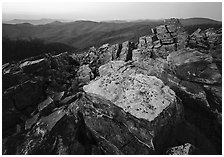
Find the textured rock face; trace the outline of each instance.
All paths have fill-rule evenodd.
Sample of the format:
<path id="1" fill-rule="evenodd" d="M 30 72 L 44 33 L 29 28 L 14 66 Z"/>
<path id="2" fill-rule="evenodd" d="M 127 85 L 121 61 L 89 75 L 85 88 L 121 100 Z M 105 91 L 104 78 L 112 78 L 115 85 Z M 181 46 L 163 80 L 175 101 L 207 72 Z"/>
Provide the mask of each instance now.
<path id="1" fill-rule="evenodd" d="M 213 59 L 211 55 L 205 54 L 198 51 L 196 51 L 192 49 L 185 49 L 181 50 L 170 53 L 168 57 L 167 58 L 168 61 L 172 62 L 177 66 L 183 65 L 184 64 L 196 62 L 203 61 L 209 63 L 211 63 Z"/>
<path id="2" fill-rule="evenodd" d="M 196 147 L 190 144 L 191 143 L 186 143 L 186 144 L 179 146 L 174 147 L 169 149 L 167 152 L 168 155 L 191 155 L 196 154 L 197 148 L 194 148 Z"/>
<path id="3" fill-rule="evenodd" d="M 89 65 L 84 65 L 80 67 L 77 73 L 79 81 L 86 84 L 87 83 L 91 80 L 92 77 L 93 79 L 93 75 L 91 69 L 90 70 Z"/>
<path id="4" fill-rule="evenodd" d="M 160 58 L 166 59 L 166 58 L 171 52 L 179 50 L 185 48 L 186 46 L 188 36 L 186 32 L 184 31 L 183 27 L 178 20 L 175 19 L 165 20 L 165 25 L 162 25 L 157 27 L 153 29 L 152 30 L 153 35 L 140 37 L 139 40 L 138 49 L 133 52 L 133 60 L 140 61 L 146 56 L 153 58 L 162 57 Z"/>
<path id="5" fill-rule="evenodd" d="M 172 129 L 173 126 L 182 121 L 181 114 L 182 116 L 182 108 L 176 97 L 175 93 L 159 79 L 154 76 L 147 76 L 147 71 L 135 65 L 131 62 L 116 61 L 112 61 L 104 65 L 99 68 L 100 77 L 92 81 L 87 85 L 83 87 L 84 91 L 88 93 L 93 93 L 102 96 L 111 101 L 116 105 L 122 108 L 125 112 L 129 113 L 135 117 L 139 119 L 145 120 L 154 125 L 150 127 L 153 131 L 156 139 L 154 139 L 156 150 L 156 152 L 159 152 L 166 140 L 166 137 Z"/>
<path id="6" fill-rule="evenodd" d="M 101 64 L 104 64 L 112 60 L 112 55 L 111 51 L 107 50 L 109 49 L 109 44 L 105 44 L 103 45 L 99 48 L 100 54 L 101 54 L 99 59 Z"/>
<path id="7" fill-rule="evenodd" d="M 152 35 L 140 36 L 138 44 L 127 41 L 116 45 L 104 44 L 98 48 L 92 47 L 86 52 L 75 54 L 62 53 L 54 56 L 50 54 L 29 58 L 19 62 L 10 63 L 2 65 L 3 81 L 2 128 L 3 134 L 3 154 L 91 154 L 95 155 L 110 154 L 222 154 L 222 84 L 221 80 L 222 62 L 222 53 L 221 30 L 208 29 L 204 31 L 198 30 L 188 37 L 178 19 L 166 20 L 164 24 L 152 29 Z"/>
<path id="8" fill-rule="evenodd" d="M 180 51 L 172 52 L 167 58 L 168 61 L 172 63 L 176 66 L 176 72 L 177 76 L 184 80 L 208 84 L 214 84 L 221 83 L 221 75 L 215 63 L 212 63 L 213 59 L 211 55 L 206 54 L 190 49 L 186 49 Z"/>
<path id="9" fill-rule="evenodd" d="M 108 100 L 96 95 L 80 93 L 72 103 L 71 101 L 68 105 L 54 111 L 51 114 L 43 116 L 38 116 L 35 119 L 36 123 L 29 129 L 26 135 L 19 134 L 4 141 L 4 147 L 3 151 L 6 155 L 10 153 L 17 154 L 94 154 L 151 154 L 156 151 L 153 145 L 153 139 L 157 130 L 155 130 L 154 124 L 144 120 L 141 120 L 125 112 L 119 107 L 115 105 Z M 14 139 L 20 145 L 10 145 Z M 155 122 L 158 126 L 158 122 Z"/>
<path id="10" fill-rule="evenodd" d="M 135 74 L 135 72 L 130 69 L 119 73 L 117 70 L 117 73 L 109 73 L 105 76 L 95 81 L 93 81 L 88 85 L 83 87 L 85 92 L 98 94 L 112 101 L 117 105 L 121 107 L 126 111 L 139 118 L 143 118 L 151 121 L 155 119 L 163 110 L 171 104 L 175 103 L 176 97 L 175 99 L 175 94 L 169 87 L 165 86 L 162 81 L 153 76 L 146 76 L 142 74 Z M 113 65 L 119 65 L 114 61 L 113 63 L 107 63 Z"/>
<path id="11" fill-rule="evenodd" d="M 119 60 L 126 61 L 127 56 L 129 47 L 129 41 L 124 42 L 122 43 L 122 47 L 121 51 L 119 55 Z"/>
<path id="12" fill-rule="evenodd" d="M 222 33 L 221 35 L 220 30 L 215 30 L 211 28 L 203 31 L 199 28 L 196 31 L 190 35 L 190 39 L 188 43 L 191 48 L 195 48 L 201 50 L 207 50 L 215 48 L 215 47 L 221 43 Z"/>

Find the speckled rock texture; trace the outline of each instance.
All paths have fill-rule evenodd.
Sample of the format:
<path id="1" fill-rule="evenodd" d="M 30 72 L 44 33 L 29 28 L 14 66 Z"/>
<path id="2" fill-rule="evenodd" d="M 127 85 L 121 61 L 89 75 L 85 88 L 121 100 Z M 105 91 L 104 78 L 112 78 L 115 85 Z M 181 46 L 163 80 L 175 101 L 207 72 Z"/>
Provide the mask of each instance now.
<path id="1" fill-rule="evenodd" d="M 103 66 L 107 67 L 115 67 L 110 69 L 108 68 L 108 72 L 103 72 L 103 67 L 100 67 L 100 73 L 105 77 L 101 77 L 96 80 L 91 82 L 87 85 L 83 87 L 85 92 L 97 94 L 102 96 L 112 101 L 117 105 L 121 107 L 126 111 L 139 118 L 143 118 L 150 121 L 154 120 L 161 112 L 171 104 L 175 103 L 176 99 L 175 94 L 169 87 L 164 85 L 162 81 L 154 76 L 146 76 L 142 74 L 136 74 L 136 71 L 128 67 L 123 66 L 125 62 L 118 61 L 118 62 L 115 61 L 113 62 Z M 119 63 L 121 65 L 119 68 Z M 107 73 L 107 75 L 104 74 Z"/>
<path id="2" fill-rule="evenodd" d="M 186 143 L 186 144 L 174 147 L 169 149 L 167 152 L 168 155 L 196 155 L 197 148 L 191 144 L 190 143 Z"/>

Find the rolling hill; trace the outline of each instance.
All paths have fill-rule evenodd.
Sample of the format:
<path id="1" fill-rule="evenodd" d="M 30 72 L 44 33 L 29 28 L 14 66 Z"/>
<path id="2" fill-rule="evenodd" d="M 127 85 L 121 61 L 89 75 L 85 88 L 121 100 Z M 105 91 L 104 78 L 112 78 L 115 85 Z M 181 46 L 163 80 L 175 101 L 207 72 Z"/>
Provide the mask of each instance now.
<path id="1" fill-rule="evenodd" d="M 151 32 L 151 28 L 152 28 L 163 23 L 163 20 L 137 20 L 139 21 L 125 22 L 120 23 L 106 22 L 80 21 L 78 21 L 65 23 L 57 21 L 43 25 L 34 25 L 27 23 L 11 25 L 13 24 L 3 24 L 3 37 L 7 37 L 10 39 L 23 39 L 27 40 L 36 38 L 44 41 L 47 43 L 57 42 L 69 45 L 78 48 L 79 50 L 83 50 L 91 46 L 98 46 L 104 43 L 118 43 L 127 40 L 137 40 L 140 36 L 152 33 Z M 217 25 L 221 25 L 221 22 L 203 18 L 192 18 L 190 19 L 181 19 L 181 23 L 185 26 L 207 24 Z"/>
<path id="2" fill-rule="evenodd" d="M 140 36 L 151 34 L 151 29 L 159 25 L 163 24 L 163 20 L 136 20 L 138 21 L 124 22 L 126 21 L 119 22 L 115 22 L 111 21 L 107 22 L 81 21 L 69 22 L 65 23 L 60 21 L 55 21 L 47 24 L 41 25 L 33 25 L 29 23 L 15 24 L 2 24 L 2 31 L 3 41 L 5 37 L 9 40 L 26 40 L 30 41 L 36 39 L 42 40 L 46 44 L 54 43 L 58 43 L 65 44 L 62 46 L 69 47 L 73 47 L 76 52 L 81 52 L 86 50 L 92 46 L 98 47 L 105 43 L 109 43 L 111 44 L 116 43 L 120 43 L 128 40 L 136 42 Z M 192 18 L 188 19 L 179 19 L 185 28 L 191 34 L 195 29 L 200 28 L 206 29 L 207 28 L 213 27 L 217 28 L 222 26 L 222 22 L 204 18 Z M 11 53 L 9 50 L 7 53 Z M 4 53 L 5 48 L 2 52 Z M 4 41 L 3 46 L 4 48 Z"/>
<path id="3" fill-rule="evenodd" d="M 34 20 L 20 19 L 7 20 L 3 21 L 3 23 L 8 24 L 14 24 L 29 23 L 35 25 L 42 25 L 50 23 L 55 21 L 68 22 L 69 22 L 68 20 L 60 19 L 61 20 L 57 19 L 53 19 L 45 18 L 41 18 L 43 19 Z"/>

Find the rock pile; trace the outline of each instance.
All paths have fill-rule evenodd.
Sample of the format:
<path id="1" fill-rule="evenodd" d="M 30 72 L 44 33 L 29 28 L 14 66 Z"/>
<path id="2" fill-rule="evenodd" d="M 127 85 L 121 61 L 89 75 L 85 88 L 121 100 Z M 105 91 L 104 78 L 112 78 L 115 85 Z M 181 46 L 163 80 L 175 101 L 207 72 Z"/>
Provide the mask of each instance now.
<path id="1" fill-rule="evenodd" d="M 164 25 L 152 29 L 152 35 L 140 36 L 138 44 L 128 41 L 113 45 L 105 44 L 98 48 L 92 47 L 86 52 L 75 54 L 63 53 L 56 55 L 46 54 L 45 56 L 28 58 L 19 62 L 9 63 L 2 66 L 3 82 L 2 124 L 3 130 L 3 154 L 96 154 L 218 154 L 222 153 L 222 76 L 221 55 L 222 51 L 221 30 L 208 29 L 203 31 L 198 29 L 191 35 L 187 34 L 178 19 L 165 20 Z"/>

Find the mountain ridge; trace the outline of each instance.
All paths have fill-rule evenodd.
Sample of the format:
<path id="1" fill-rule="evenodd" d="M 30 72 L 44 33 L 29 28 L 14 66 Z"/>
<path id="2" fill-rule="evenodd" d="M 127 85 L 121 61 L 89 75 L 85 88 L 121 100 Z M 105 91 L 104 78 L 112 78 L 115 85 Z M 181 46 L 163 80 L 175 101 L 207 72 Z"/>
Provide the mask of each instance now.
<path id="1" fill-rule="evenodd" d="M 166 19 L 146 19 L 128 20 L 105 20 L 101 21 L 87 20 L 75 20 L 59 19 L 43 18 L 41 19 L 34 20 L 32 19 L 22 19 L 4 20 L 3 23 L 6 24 L 16 24 L 29 23 L 35 25 L 42 25 L 52 23 L 56 21 L 58 21 L 64 23 L 70 23 L 80 21 L 87 21 L 98 22 L 115 23 L 119 23 L 136 22 L 141 22 L 152 21 L 150 22 L 157 21 L 162 21 Z M 191 18 L 179 18 L 180 21 L 193 20 L 201 20 L 217 22 L 223 22 L 221 21 L 209 18 L 201 17 L 193 17 Z"/>
<path id="2" fill-rule="evenodd" d="M 49 23 L 44 25 L 20 24 L 14 24 L 16 25 L 8 24 L 3 24 L 2 27 L 3 33 L 3 37 L 7 37 L 14 40 L 17 39 L 31 39 L 29 38 L 35 39 L 35 38 L 43 40 L 48 43 L 54 42 L 58 42 L 79 48 L 81 50 L 91 46 L 95 46 L 103 44 L 102 41 L 109 42 L 113 41 L 115 42 L 119 42 L 127 40 L 136 40 L 142 35 L 150 33 L 148 30 L 163 23 L 163 20 L 157 21 L 151 22 L 153 21 L 144 21 L 136 22 L 132 21 L 123 23 L 97 22 L 93 21 L 86 21 L 80 20 L 82 21 L 77 21 L 65 23 L 58 21 Z M 201 18 L 201 20 L 192 18 L 190 19 L 181 19 L 183 26 L 197 25 L 204 24 L 209 24 L 220 25 L 223 23 L 208 19 Z"/>

